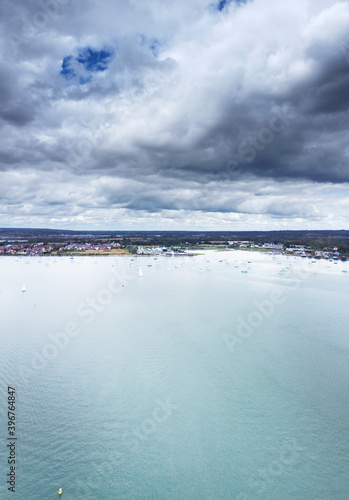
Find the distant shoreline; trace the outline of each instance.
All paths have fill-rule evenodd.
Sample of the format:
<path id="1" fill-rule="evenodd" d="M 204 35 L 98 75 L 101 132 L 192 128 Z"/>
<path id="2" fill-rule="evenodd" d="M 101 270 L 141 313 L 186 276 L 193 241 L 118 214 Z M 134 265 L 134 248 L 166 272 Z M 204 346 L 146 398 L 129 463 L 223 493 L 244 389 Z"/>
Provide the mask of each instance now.
<path id="1" fill-rule="evenodd" d="M 77 252 L 68 253 L 62 254 L 58 253 L 36 254 L 32 255 L 26 254 L 4 254 L 0 255 L 0 257 L 32 258 L 48 258 L 52 257 L 59 258 L 64 257 L 68 258 L 81 257 L 93 257 L 98 256 L 111 257 L 126 256 L 134 258 L 145 257 L 154 257 L 152 258 L 164 257 L 168 258 L 175 257 L 190 257 L 199 255 L 203 255 L 203 253 L 187 253 L 161 254 L 133 254 L 125 250 L 126 251 L 113 252 L 103 251 Z"/>

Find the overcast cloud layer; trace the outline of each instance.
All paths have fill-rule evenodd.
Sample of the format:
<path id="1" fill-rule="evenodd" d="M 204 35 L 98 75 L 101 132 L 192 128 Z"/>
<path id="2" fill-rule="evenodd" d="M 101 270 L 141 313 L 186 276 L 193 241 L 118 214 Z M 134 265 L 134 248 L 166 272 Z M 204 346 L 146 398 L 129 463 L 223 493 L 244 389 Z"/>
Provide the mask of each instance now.
<path id="1" fill-rule="evenodd" d="M 3 0 L 0 5 L 1 32 L 0 89 L 0 226 L 60 227 L 88 229 L 242 229 L 348 228 L 349 216 L 349 2 L 340 0 L 269 0 L 231 1 L 179 0 L 172 2 L 157 0 L 49 0 L 40 2 L 23 0 Z"/>

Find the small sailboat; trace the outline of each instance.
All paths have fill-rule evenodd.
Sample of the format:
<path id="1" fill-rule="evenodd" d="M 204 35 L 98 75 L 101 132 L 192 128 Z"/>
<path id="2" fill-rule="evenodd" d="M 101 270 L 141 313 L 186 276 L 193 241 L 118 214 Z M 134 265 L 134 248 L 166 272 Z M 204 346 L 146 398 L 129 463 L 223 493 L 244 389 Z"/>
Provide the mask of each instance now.
<path id="1" fill-rule="evenodd" d="M 61 496 L 62 494 L 62 488 L 60 488 L 58 492 L 58 495 Z"/>
<path id="2" fill-rule="evenodd" d="M 26 292 L 26 288 L 24 283 L 21 291 L 23 292 Z"/>
<path id="3" fill-rule="evenodd" d="M 139 268 L 138 276 L 141 277 L 143 277 L 143 274 L 141 268 Z"/>

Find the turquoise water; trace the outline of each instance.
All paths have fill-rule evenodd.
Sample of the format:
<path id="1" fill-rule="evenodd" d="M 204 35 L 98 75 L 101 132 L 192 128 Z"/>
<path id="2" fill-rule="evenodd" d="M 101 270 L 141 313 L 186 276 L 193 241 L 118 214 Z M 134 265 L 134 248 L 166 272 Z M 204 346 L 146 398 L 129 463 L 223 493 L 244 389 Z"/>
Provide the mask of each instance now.
<path id="1" fill-rule="evenodd" d="M 50 258 L 0 257 L 0 367 L 1 401 L 0 498 L 43 499 L 58 498 L 58 488 L 63 487 L 63 499 L 228 499 L 312 499 L 341 500 L 349 498 L 348 456 L 349 440 L 348 414 L 349 348 L 349 265 L 244 252 L 210 252 L 193 258 L 110 257 Z M 16 388 L 16 496 L 7 490 L 7 425 L 6 406 L 8 385 Z M 20 292 L 25 282 L 26 293 Z M 137 275 L 141 266 L 143 277 Z"/>

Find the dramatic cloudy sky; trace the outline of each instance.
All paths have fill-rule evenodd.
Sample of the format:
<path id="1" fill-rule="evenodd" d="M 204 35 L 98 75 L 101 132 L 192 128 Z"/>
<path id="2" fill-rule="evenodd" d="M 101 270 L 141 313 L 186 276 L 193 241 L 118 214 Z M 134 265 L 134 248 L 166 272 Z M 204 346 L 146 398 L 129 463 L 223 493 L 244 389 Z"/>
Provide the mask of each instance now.
<path id="1" fill-rule="evenodd" d="M 263 229 L 308 228 L 349 229 L 349 2 L 342 0 L 251 0 L 242 1 L 178 0 L 173 2 L 161 0 L 2 0 L 0 7 L 1 40 L 0 81 L 0 226 L 96 229 Z"/>

